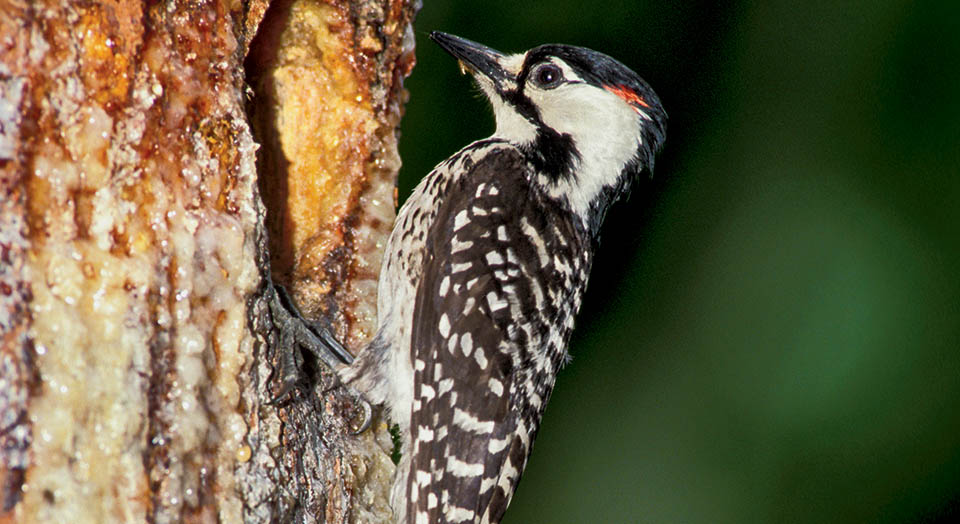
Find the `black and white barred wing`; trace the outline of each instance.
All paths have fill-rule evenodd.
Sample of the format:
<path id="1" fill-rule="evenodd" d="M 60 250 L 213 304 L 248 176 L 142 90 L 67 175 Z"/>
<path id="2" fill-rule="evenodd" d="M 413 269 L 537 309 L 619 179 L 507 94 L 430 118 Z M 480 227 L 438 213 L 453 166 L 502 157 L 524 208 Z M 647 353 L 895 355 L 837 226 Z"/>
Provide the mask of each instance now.
<path id="1" fill-rule="evenodd" d="M 500 522 L 525 465 L 542 408 L 553 384 L 552 376 L 544 381 L 537 369 L 558 366 L 563 356 L 545 356 L 545 327 L 552 305 L 546 303 L 546 290 L 526 276 L 540 259 L 533 251 L 544 248 L 542 239 L 531 233 L 531 219 L 545 225 L 543 210 L 523 192 L 529 186 L 521 181 L 524 167 L 518 155 L 489 156 L 451 186 L 426 241 L 425 266 L 415 305 L 412 340 L 414 372 L 414 403 L 411 419 L 411 456 L 406 517 L 409 523 L 470 522 Z"/>

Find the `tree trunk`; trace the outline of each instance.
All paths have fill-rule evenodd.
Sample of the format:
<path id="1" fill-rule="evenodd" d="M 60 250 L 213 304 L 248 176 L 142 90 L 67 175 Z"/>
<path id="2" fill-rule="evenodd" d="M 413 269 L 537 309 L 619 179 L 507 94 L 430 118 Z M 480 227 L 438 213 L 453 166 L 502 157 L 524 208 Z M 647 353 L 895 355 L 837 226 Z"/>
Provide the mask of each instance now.
<path id="1" fill-rule="evenodd" d="M 373 334 L 379 251 L 393 221 L 395 179 L 399 164 L 395 138 L 404 96 L 402 81 L 414 64 L 411 21 L 418 6 L 413 0 L 326 1 L 310 0 L 77 1 L 0 0 L 0 489 L 0 522 L 389 522 L 388 491 L 393 469 L 389 431 L 380 418 L 365 434 L 352 436 L 353 401 L 330 373 L 308 364 L 304 387 L 279 404 L 270 404 L 277 388 L 278 336 L 262 295 L 267 274 L 287 285 L 306 313 L 331 318 L 340 338 L 356 351 Z"/>

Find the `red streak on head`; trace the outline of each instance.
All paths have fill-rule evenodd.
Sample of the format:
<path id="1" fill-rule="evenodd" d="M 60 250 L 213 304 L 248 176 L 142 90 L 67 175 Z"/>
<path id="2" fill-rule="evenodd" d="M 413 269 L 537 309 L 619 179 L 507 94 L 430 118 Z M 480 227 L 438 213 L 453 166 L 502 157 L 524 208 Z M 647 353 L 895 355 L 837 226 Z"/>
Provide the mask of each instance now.
<path id="1" fill-rule="evenodd" d="M 650 108 L 649 104 L 633 90 L 626 86 L 621 84 L 616 86 L 612 85 L 604 85 L 603 87 L 610 92 L 616 95 L 628 103 L 634 105 L 639 105 L 646 108 Z"/>

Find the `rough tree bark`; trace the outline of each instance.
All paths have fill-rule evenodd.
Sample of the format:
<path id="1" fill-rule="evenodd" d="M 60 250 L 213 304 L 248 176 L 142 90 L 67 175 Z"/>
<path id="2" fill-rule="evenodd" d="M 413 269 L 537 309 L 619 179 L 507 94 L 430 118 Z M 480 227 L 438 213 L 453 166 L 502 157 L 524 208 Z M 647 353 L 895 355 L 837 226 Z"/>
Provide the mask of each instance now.
<path id="1" fill-rule="evenodd" d="M 412 19 L 418 6 L 413 0 L 164 0 L 0 0 L 0 522 L 380 522 L 389 520 L 390 436 L 382 419 L 361 436 L 350 435 L 353 401 L 329 374 L 308 366 L 312 380 L 279 406 L 268 403 L 276 390 L 277 336 L 262 295 L 266 273 L 287 285 L 309 315 L 327 315 L 348 347 L 359 348 L 374 329 L 376 276 L 383 242 L 393 219 L 397 169 L 396 133 L 404 95 L 401 82 L 413 66 Z"/>

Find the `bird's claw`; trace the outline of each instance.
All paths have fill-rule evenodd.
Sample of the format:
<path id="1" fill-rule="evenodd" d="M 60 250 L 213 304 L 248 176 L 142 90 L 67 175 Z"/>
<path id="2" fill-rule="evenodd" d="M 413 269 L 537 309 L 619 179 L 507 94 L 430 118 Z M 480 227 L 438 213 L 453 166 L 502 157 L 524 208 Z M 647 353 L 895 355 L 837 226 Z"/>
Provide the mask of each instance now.
<path id="1" fill-rule="evenodd" d="M 358 394 L 356 399 L 362 412 L 362 418 L 357 426 L 351 428 L 351 433 L 354 435 L 359 435 L 366 431 L 371 425 L 373 418 L 372 407 L 368 401 Z"/>

